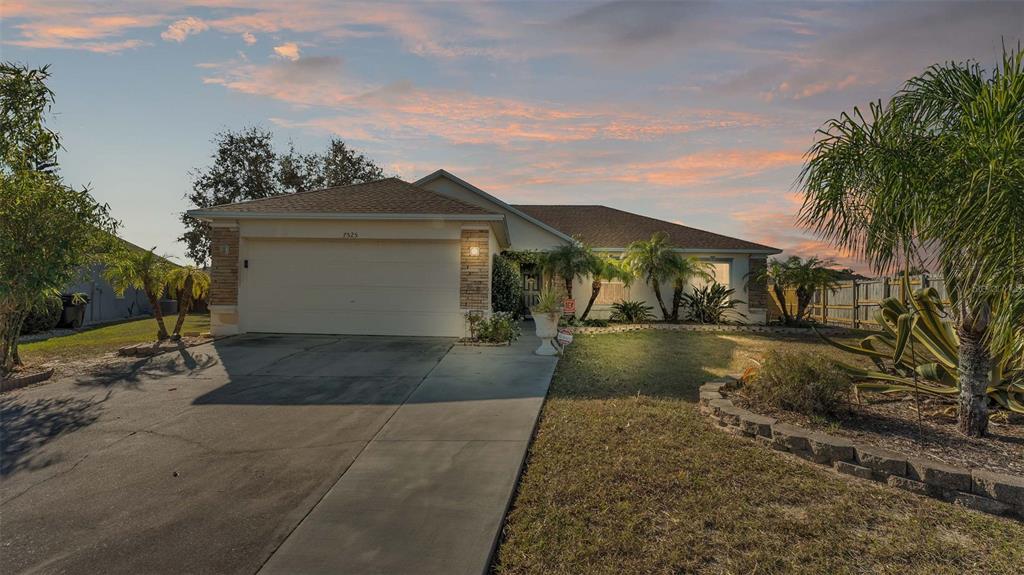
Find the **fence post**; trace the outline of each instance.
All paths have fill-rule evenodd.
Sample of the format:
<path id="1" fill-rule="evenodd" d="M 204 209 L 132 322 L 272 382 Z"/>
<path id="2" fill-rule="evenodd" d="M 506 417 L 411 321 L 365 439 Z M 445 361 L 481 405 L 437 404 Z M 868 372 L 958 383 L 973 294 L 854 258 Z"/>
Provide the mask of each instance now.
<path id="1" fill-rule="evenodd" d="M 859 326 L 860 321 L 859 318 L 859 286 L 855 278 L 851 280 L 852 286 L 852 327 L 856 330 Z"/>
<path id="2" fill-rule="evenodd" d="M 823 325 L 827 325 L 828 296 L 827 288 L 823 287 L 821 290 L 821 322 Z"/>

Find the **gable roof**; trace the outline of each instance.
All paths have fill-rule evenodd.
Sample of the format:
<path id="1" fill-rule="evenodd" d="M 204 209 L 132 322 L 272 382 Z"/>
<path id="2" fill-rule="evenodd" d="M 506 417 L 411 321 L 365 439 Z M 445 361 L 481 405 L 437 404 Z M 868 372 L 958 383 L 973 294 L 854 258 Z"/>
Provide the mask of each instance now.
<path id="1" fill-rule="evenodd" d="M 439 178 L 445 178 L 459 185 L 494 205 L 515 215 L 569 243 L 573 242 L 573 238 L 544 222 L 539 220 L 494 196 L 466 181 L 443 169 L 439 169 L 416 181 L 414 185 L 421 186 Z"/>
<path id="2" fill-rule="evenodd" d="M 457 216 L 471 217 L 483 216 L 487 219 L 495 219 L 498 214 L 459 200 L 442 195 L 393 177 L 371 182 L 299 192 L 194 210 L 189 210 L 189 214 L 198 217 L 210 217 L 236 215 L 314 215 L 321 214 Z"/>
<path id="3" fill-rule="evenodd" d="M 624 248 L 634 241 L 650 239 L 655 232 L 663 231 L 668 234 L 670 243 L 681 249 L 689 251 L 723 251 L 778 253 L 782 251 L 771 247 L 702 230 L 599 205 L 515 205 L 517 209 L 595 248 L 618 249 Z"/>

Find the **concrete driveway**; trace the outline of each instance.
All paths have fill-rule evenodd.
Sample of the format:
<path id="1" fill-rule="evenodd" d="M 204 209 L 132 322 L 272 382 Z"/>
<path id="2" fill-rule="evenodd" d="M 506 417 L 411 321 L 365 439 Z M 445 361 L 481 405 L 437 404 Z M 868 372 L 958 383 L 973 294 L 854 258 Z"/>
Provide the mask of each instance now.
<path id="1" fill-rule="evenodd" d="M 456 348 L 445 338 L 250 335 L 228 339 L 134 364 L 130 370 L 32 387 L 0 396 L 3 459 L 0 463 L 0 572 L 123 573 L 277 573 L 315 572 L 378 573 L 477 573 L 485 571 L 554 367 L 554 360 L 529 355 L 534 338 L 509 348 Z"/>

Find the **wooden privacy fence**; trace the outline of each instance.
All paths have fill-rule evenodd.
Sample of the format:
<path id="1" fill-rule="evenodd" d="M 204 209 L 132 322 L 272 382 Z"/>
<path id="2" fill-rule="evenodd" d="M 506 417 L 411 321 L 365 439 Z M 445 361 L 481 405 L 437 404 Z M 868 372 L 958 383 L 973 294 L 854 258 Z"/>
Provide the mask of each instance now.
<path id="1" fill-rule="evenodd" d="M 884 299 L 899 295 L 903 279 L 901 275 L 893 277 L 842 281 L 835 290 L 821 289 L 815 292 L 811 303 L 808 307 L 805 318 L 826 325 L 831 325 L 861 329 L 881 329 L 873 317 Z M 910 277 L 911 290 L 915 290 L 924 287 L 934 287 L 938 292 L 944 304 L 950 304 L 943 277 L 923 274 Z M 786 289 L 785 294 L 785 302 L 778 302 L 773 290 L 769 289 L 773 306 L 769 311 L 769 320 L 782 318 L 781 305 L 785 305 L 790 314 L 795 316 L 797 309 L 797 301 L 795 289 Z"/>

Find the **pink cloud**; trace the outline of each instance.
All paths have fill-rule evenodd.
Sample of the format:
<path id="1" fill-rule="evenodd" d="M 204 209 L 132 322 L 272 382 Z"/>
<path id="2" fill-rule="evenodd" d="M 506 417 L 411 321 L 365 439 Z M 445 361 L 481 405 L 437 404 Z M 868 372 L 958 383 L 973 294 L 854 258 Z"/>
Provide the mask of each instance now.
<path id="1" fill-rule="evenodd" d="M 198 34 L 210 28 L 209 25 L 200 19 L 193 17 L 188 17 L 174 22 L 161 34 L 161 38 L 168 41 L 183 42 L 188 36 Z"/>
<path id="2" fill-rule="evenodd" d="M 297 61 L 300 57 L 300 50 L 298 46 L 295 42 L 289 42 L 278 46 L 274 46 L 273 51 L 278 56 L 291 61 Z"/>
<path id="3" fill-rule="evenodd" d="M 870 265 L 847 251 L 836 247 L 815 237 L 810 233 L 803 230 L 797 225 L 797 215 L 804 197 L 797 191 L 796 193 L 779 193 L 768 202 L 755 207 L 731 212 L 730 217 L 741 225 L 747 237 L 753 241 L 783 249 L 784 253 L 776 257 L 787 257 L 791 255 L 806 257 L 816 256 L 825 259 L 833 260 L 841 267 L 847 267 L 864 274 L 871 275 L 872 271 Z"/>

